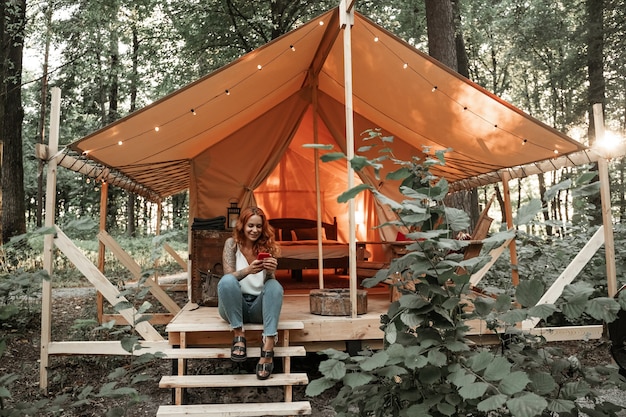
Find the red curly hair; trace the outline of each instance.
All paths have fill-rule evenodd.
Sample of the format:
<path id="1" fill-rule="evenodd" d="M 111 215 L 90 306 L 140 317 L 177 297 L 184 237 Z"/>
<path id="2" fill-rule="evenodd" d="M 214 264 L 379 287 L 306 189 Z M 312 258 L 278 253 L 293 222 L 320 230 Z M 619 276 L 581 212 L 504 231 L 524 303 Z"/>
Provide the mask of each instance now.
<path id="1" fill-rule="evenodd" d="M 233 230 L 233 237 L 236 243 L 240 246 L 245 240 L 245 235 L 244 228 L 252 216 L 256 215 L 262 218 L 262 229 L 261 234 L 255 242 L 253 246 L 254 252 L 256 255 L 260 252 L 268 252 L 274 257 L 278 257 L 280 254 L 280 247 L 276 241 L 274 230 L 267 220 L 267 217 L 261 208 L 257 207 L 250 207 L 243 209 Z"/>

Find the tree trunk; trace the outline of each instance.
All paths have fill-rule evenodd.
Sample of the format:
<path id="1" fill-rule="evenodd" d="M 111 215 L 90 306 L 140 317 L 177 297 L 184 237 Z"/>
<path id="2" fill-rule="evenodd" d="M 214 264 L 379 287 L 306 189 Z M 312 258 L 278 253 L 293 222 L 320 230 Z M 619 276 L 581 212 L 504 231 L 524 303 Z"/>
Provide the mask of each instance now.
<path id="1" fill-rule="evenodd" d="M 0 34 L 1 38 L 0 57 L 0 133 L 3 143 L 2 162 L 1 166 L 2 210 L 1 218 L 2 228 L 2 242 L 6 243 L 12 237 L 26 232 L 25 211 L 25 200 L 22 145 L 22 125 L 24 114 L 21 95 L 21 83 L 22 59 L 26 4 L 26 0 L 16 0 L 11 8 L 9 2 L 0 1 Z"/>
<path id="2" fill-rule="evenodd" d="M 588 94 L 589 100 L 589 106 L 588 110 L 589 118 L 589 128 L 588 132 L 589 142 L 592 146 L 595 142 L 595 122 L 593 114 L 593 104 L 602 103 L 603 113 L 605 108 L 605 81 L 603 75 L 604 67 L 603 60 L 604 40 L 604 27 L 603 22 L 604 0 L 586 0 L 587 18 L 587 55 L 589 86 Z M 590 198 L 590 201 L 595 207 L 591 214 L 592 218 L 590 222 L 594 225 L 602 225 L 601 199 L 599 194 Z"/>
<path id="3" fill-rule="evenodd" d="M 48 98 L 47 99 L 48 83 L 48 72 L 49 54 L 51 39 L 50 34 L 51 30 L 52 8 L 49 4 L 45 10 L 46 23 L 44 59 L 42 71 L 41 84 L 40 107 L 39 130 L 39 143 L 43 144 L 45 140 L 45 123 L 46 119 Z M 38 162 L 37 189 L 36 218 L 36 223 L 37 227 L 41 227 L 43 223 L 42 215 L 43 211 L 43 175 L 45 164 L 41 158 Z"/>

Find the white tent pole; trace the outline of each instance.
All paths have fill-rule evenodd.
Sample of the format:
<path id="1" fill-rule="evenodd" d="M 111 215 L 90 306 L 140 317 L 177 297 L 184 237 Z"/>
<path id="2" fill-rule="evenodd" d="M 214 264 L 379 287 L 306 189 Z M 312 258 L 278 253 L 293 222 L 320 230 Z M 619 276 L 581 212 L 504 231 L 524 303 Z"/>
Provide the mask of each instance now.
<path id="1" fill-rule="evenodd" d="M 610 182 L 607 159 L 604 157 L 598 158 L 598 172 L 600 184 L 602 215 L 604 230 L 604 236 L 605 256 L 607 279 L 607 288 L 609 297 L 614 297 L 617 292 L 616 269 L 615 261 L 613 227 L 611 211 L 610 188 Z M 595 130 L 595 143 L 598 144 L 604 139 L 604 125 L 602 104 L 598 103 L 593 105 L 593 111 Z"/>
<path id="2" fill-rule="evenodd" d="M 354 157 L 354 138 L 352 88 L 352 66 L 351 43 L 351 29 L 354 22 L 354 13 L 353 9 L 354 1 L 350 2 L 349 9 L 347 0 L 342 0 L 340 4 L 340 27 L 343 28 L 344 52 L 344 71 L 345 93 L 346 131 L 346 155 L 348 160 L 347 165 L 347 181 L 349 190 L 354 187 L 354 171 L 351 166 L 350 162 Z M 356 239 L 355 216 L 355 207 L 354 200 L 350 199 L 348 203 L 349 221 L 349 285 L 350 291 L 351 313 L 353 318 L 357 316 L 357 288 L 356 269 Z"/>
<path id="3" fill-rule="evenodd" d="M 42 281 L 42 299 L 40 353 L 40 389 L 47 391 L 48 385 L 49 345 L 51 341 L 52 287 L 54 234 L 45 234 L 44 239 L 43 267 L 51 279 Z M 54 226 L 55 220 L 57 165 L 56 158 L 50 158 L 58 152 L 61 93 L 61 89 L 53 86 L 51 93 L 52 100 L 50 118 L 50 129 L 48 149 L 48 159 L 46 179 L 45 224 L 47 228 Z"/>
<path id="4" fill-rule="evenodd" d="M 314 152 L 315 182 L 316 192 L 316 208 L 317 228 L 318 250 L 318 270 L 319 288 L 324 289 L 324 270 L 322 235 L 322 220 L 321 197 L 319 170 L 319 150 L 315 147 Z M 317 80 L 315 76 L 315 81 L 313 84 L 312 98 L 313 110 L 313 126 L 314 142 L 316 145 L 319 141 L 318 132 L 318 117 L 317 113 L 318 109 Z"/>

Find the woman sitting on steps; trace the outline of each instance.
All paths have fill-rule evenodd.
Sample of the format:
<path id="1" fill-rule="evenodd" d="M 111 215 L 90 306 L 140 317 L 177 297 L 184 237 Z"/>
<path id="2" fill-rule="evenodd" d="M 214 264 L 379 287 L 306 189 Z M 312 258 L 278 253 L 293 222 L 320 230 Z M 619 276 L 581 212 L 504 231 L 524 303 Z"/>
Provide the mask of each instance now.
<path id="1" fill-rule="evenodd" d="M 243 210 L 233 231 L 233 237 L 227 239 L 223 252 L 224 275 L 218 285 L 218 308 L 220 316 L 229 323 L 234 333 L 231 349 L 231 359 L 236 362 L 246 361 L 247 356 L 244 323 L 263 323 L 263 345 L 261 349 L 261 357 L 256 369 L 257 378 L 264 380 L 270 377 L 274 367 L 273 361 L 275 344 L 278 338 L 277 328 L 283 300 L 283 288 L 275 277 L 277 265 L 277 257 L 280 253 L 280 248 L 274 238 L 274 232 L 262 210 L 256 207 L 250 207 Z"/>

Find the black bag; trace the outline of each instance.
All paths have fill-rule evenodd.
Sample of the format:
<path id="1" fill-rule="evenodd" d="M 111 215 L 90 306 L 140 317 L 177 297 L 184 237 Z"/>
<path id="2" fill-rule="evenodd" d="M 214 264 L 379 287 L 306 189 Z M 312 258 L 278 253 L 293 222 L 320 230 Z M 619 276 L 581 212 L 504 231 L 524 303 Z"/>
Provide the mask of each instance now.
<path id="1" fill-rule="evenodd" d="M 202 282 L 201 289 L 202 289 L 200 298 L 197 302 L 198 306 L 209 307 L 218 307 L 218 284 L 222 276 L 221 271 L 212 272 L 210 270 L 206 272 L 198 270 Z M 220 270 L 222 265 L 216 264 L 214 269 Z M 221 272 L 219 274 L 214 272 Z"/>

